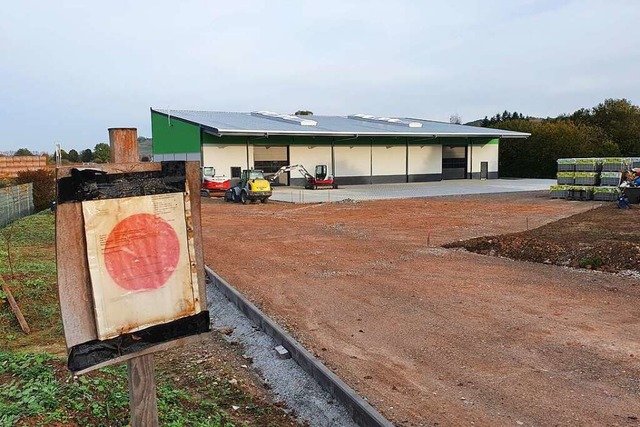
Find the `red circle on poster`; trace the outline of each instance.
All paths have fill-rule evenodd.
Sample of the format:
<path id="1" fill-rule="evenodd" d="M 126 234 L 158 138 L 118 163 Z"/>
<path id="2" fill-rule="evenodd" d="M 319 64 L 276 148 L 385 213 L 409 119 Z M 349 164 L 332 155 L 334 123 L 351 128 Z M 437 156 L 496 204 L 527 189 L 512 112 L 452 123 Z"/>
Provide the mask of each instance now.
<path id="1" fill-rule="evenodd" d="M 178 237 L 172 226 L 166 221 L 158 216 L 150 214 L 137 214 L 128 217 L 118 223 L 110 233 L 105 244 L 104 257 L 106 268 L 109 274 L 119 287 L 129 290 L 150 290 L 162 287 L 173 273 L 178 263 L 180 252 L 180 246 Z"/>

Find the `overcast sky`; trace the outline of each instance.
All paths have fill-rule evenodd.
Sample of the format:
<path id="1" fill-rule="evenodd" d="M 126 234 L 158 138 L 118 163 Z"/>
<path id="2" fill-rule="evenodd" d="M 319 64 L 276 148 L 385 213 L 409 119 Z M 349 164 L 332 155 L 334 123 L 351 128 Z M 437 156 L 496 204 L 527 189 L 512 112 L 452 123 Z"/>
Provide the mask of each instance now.
<path id="1" fill-rule="evenodd" d="M 263 109 L 289 113 L 306 108 L 317 114 L 340 115 L 356 113 L 427 118 L 446 121 L 456 113 L 466 122 L 508 109 L 543 118 L 595 105 L 607 98 L 626 98 L 640 104 L 640 0 L 588 1 L 535 0 L 521 1 L 500 0 L 433 2 L 413 0 L 231 1 L 20 1 L 5 2 L 0 15 L 0 151 L 23 147 L 50 152 L 57 141 L 67 150 L 93 148 L 97 142 L 108 142 L 107 127 L 137 127 L 139 136 L 151 136 L 149 107 L 229 111 L 251 111 Z"/>

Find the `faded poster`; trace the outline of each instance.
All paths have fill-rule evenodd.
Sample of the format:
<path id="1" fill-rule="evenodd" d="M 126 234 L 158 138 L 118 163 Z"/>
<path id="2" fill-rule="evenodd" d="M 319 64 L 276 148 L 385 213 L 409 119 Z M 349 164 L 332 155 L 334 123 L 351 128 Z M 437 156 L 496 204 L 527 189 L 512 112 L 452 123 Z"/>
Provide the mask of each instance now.
<path id="1" fill-rule="evenodd" d="M 82 203 L 87 245 L 87 252 L 94 302 L 98 338 L 102 340 L 198 313 L 200 309 L 197 278 L 191 267 L 194 259 L 192 233 L 188 233 L 185 217 L 189 208 L 182 193 L 166 194 L 104 200 L 86 201 Z"/>

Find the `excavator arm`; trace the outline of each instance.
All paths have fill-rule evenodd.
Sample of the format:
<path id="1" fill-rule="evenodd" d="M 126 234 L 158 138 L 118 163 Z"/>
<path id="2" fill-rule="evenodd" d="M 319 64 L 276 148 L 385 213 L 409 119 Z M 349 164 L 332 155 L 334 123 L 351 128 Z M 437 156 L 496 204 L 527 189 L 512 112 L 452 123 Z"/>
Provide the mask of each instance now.
<path id="1" fill-rule="evenodd" d="M 310 180 L 314 179 L 312 175 L 306 170 L 303 165 L 287 165 L 289 166 L 284 166 L 279 169 L 270 179 L 271 182 L 273 182 L 283 173 L 293 171 L 298 171 L 306 180 Z"/>

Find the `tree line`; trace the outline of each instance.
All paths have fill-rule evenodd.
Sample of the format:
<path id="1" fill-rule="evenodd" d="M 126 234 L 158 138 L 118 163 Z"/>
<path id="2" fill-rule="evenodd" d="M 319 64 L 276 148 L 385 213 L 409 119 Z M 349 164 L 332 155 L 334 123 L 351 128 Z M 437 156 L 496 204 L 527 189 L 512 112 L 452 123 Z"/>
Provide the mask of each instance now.
<path id="1" fill-rule="evenodd" d="M 103 143 L 97 143 L 93 150 L 88 148 L 80 151 L 73 149 L 68 151 L 60 150 L 60 159 L 62 163 L 89 163 L 93 162 L 98 163 L 107 163 L 110 158 L 110 148 L 109 144 Z M 27 148 L 20 148 L 13 153 L 13 156 L 33 156 L 36 155 Z M 51 162 L 57 162 L 57 154 L 50 155 L 47 153 L 42 153 L 47 156 Z"/>
<path id="2" fill-rule="evenodd" d="M 110 159 L 110 145 L 105 143 L 97 143 L 93 150 L 89 148 L 82 150 L 70 149 L 69 151 L 63 150 L 60 151 L 60 159 L 62 164 L 71 163 L 107 163 Z M 151 147 L 152 139 L 141 136 L 137 138 L 141 160 L 148 161 L 151 156 Z M 11 155 L 16 156 L 33 156 L 35 154 L 27 148 L 20 148 Z M 50 155 L 47 153 L 41 153 L 48 157 L 51 163 L 55 163 L 57 160 L 57 154 Z"/>
<path id="3" fill-rule="evenodd" d="M 587 157 L 640 157 L 640 107 L 625 99 L 608 99 L 592 108 L 582 108 L 571 114 L 564 114 L 554 118 L 536 118 L 525 116 L 520 113 L 507 111 L 475 123 L 482 126 L 531 133 L 528 139 L 502 139 L 499 148 L 499 169 L 501 177 L 555 178 L 557 169 L 557 159 L 562 158 Z"/>

